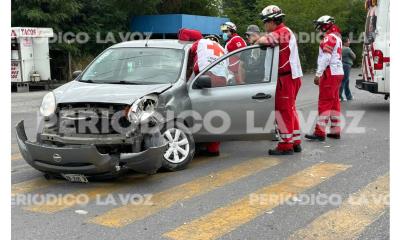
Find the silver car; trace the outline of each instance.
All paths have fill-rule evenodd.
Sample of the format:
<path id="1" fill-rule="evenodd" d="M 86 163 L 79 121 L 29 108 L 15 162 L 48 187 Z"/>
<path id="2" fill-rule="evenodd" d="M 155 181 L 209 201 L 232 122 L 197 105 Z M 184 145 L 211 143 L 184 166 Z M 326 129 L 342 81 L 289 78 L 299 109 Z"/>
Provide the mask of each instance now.
<path id="1" fill-rule="evenodd" d="M 40 110 L 40 126 L 37 133 L 36 141 L 31 141 L 26 137 L 23 120 L 16 125 L 18 143 L 22 156 L 32 167 L 49 175 L 61 175 L 68 180 L 81 182 L 93 177 L 117 176 L 124 170 L 132 170 L 143 173 L 152 174 L 161 168 L 171 171 L 184 169 L 193 158 L 198 143 L 217 141 L 271 139 L 275 136 L 273 125 L 266 127 L 266 123 L 273 119 L 274 99 L 277 75 L 278 53 L 277 49 L 254 46 L 243 48 L 217 59 L 201 72 L 195 76 L 189 59 L 191 42 L 183 42 L 176 40 L 150 40 L 125 42 L 112 46 L 99 55 L 84 71 L 74 72 L 74 80 L 50 92 L 44 97 Z M 231 61 L 236 60 L 236 70 L 229 66 L 224 77 L 225 85 L 216 87 L 213 83 L 216 69 Z M 236 79 L 242 79 L 241 85 Z"/>

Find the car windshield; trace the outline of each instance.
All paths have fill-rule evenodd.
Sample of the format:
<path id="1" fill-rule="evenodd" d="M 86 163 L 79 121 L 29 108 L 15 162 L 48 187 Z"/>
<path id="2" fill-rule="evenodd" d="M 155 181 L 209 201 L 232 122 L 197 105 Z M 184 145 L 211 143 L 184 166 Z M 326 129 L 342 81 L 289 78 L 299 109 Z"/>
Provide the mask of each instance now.
<path id="1" fill-rule="evenodd" d="M 113 49 L 108 49 L 97 58 L 94 61 L 85 72 L 80 80 L 81 81 L 97 83 L 146 84 L 152 84 L 173 83 L 180 77 L 184 56 L 184 51 L 178 49 L 156 48 L 117 48 Z"/>

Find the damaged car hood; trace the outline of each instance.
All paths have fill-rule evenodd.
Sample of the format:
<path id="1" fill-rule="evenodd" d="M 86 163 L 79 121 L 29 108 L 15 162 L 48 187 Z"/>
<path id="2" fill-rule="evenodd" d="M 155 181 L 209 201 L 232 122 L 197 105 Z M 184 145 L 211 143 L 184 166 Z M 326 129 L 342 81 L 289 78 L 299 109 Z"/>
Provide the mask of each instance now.
<path id="1" fill-rule="evenodd" d="M 166 90 L 173 85 L 169 83 L 165 84 L 143 85 L 112 84 L 107 84 L 85 83 L 77 81 L 73 81 L 58 88 L 53 91 L 55 95 L 57 103 L 76 103 L 81 102 L 90 103 L 88 102 L 107 103 L 132 104 L 136 99 L 152 93 L 160 93 Z"/>

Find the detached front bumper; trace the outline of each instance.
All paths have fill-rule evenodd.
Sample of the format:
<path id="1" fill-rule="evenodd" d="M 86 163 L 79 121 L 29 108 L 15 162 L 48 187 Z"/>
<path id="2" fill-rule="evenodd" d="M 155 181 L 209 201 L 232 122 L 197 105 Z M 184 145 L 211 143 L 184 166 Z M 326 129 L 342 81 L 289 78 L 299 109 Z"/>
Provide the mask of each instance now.
<path id="1" fill-rule="evenodd" d="M 65 174 L 81 174 L 90 176 L 116 174 L 121 169 L 120 164 L 122 163 L 122 168 L 131 169 L 140 173 L 153 174 L 162 166 L 163 155 L 169 144 L 159 141 L 161 146 L 150 147 L 146 151 L 135 153 L 129 153 L 117 155 L 101 154 L 94 145 L 73 145 L 61 147 L 29 141 L 26 135 L 23 120 L 16 125 L 17 141 L 21 154 L 28 164 L 40 171 L 48 173 Z"/>

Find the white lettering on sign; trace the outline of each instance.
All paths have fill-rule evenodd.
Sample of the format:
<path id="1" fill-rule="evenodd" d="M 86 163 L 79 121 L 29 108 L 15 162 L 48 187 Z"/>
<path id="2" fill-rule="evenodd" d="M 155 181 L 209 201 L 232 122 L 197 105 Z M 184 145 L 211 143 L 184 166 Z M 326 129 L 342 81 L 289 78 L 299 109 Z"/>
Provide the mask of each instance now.
<path id="1" fill-rule="evenodd" d="M 19 62 L 11 62 L 11 80 L 12 82 L 16 82 L 21 81 L 20 64 Z"/>

